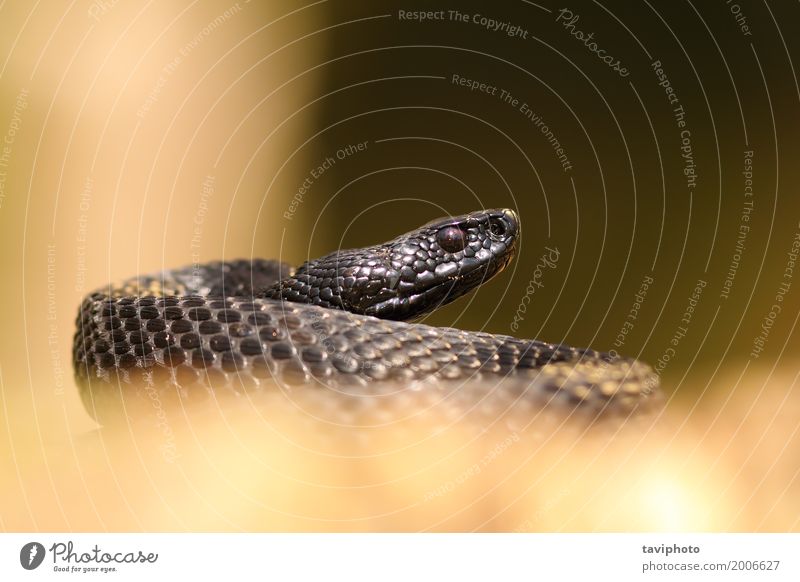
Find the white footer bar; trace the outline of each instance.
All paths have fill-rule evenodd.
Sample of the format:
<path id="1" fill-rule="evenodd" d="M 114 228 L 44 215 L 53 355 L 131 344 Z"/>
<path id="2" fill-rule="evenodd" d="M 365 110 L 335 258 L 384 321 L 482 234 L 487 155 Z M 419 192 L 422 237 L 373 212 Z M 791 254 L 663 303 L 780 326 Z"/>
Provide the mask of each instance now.
<path id="1" fill-rule="evenodd" d="M 481 580 L 571 580 L 583 577 L 588 580 L 739 580 L 800 581 L 800 534 L 69 534 L 0 534 L 0 580 L 150 580 L 225 577 L 230 580 L 242 579 L 353 581 Z"/>

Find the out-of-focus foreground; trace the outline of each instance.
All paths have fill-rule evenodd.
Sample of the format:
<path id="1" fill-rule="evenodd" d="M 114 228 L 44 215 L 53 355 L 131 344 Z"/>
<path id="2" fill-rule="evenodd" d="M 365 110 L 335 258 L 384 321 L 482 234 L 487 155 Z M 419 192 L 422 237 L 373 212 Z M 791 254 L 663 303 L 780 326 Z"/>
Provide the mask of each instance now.
<path id="1" fill-rule="evenodd" d="M 32 430 L 14 439 L 2 473 L 3 525 L 8 530 L 371 531 L 496 531 L 800 531 L 800 482 L 796 465 L 800 449 L 796 377 L 776 374 L 765 385 L 751 383 L 751 390 L 726 402 L 724 386 L 714 387 L 714 395 L 697 410 L 674 405 L 660 416 L 607 423 L 587 429 L 572 423 L 551 422 L 531 414 L 530 424 L 507 421 L 501 406 L 494 411 L 498 422 L 486 427 L 447 414 L 446 400 L 435 394 L 408 419 L 389 423 L 355 410 L 337 426 L 309 414 L 305 395 L 277 393 L 263 408 L 219 411 L 212 405 L 182 413 L 163 411 L 145 427 L 143 423 L 67 436 L 63 442 L 41 441 Z"/>

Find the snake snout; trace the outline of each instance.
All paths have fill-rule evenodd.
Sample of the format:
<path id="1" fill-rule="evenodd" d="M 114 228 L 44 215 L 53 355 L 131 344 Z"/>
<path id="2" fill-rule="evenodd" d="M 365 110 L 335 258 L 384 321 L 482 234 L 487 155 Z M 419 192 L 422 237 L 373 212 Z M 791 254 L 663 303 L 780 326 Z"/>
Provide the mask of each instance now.
<path id="1" fill-rule="evenodd" d="M 496 266 L 497 272 L 506 266 L 514 256 L 516 249 L 517 238 L 519 231 L 519 217 L 513 210 L 506 209 L 488 211 L 488 225 L 486 229 L 490 243 L 489 249 L 491 256 L 487 262 L 493 264 L 487 267 L 491 272 L 492 265 Z"/>
<path id="2" fill-rule="evenodd" d="M 519 230 L 519 218 L 515 211 L 508 209 L 493 211 L 489 211 L 489 235 L 491 239 L 496 241 L 511 242 L 515 240 Z"/>
<path id="3" fill-rule="evenodd" d="M 374 311 L 383 310 L 384 318 L 390 304 L 393 315 L 405 318 L 417 317 L 468 293 L 500 272 L 514 256 L 519 228 L 519 220 L 516 213 L 509 209 L 492 209 L 434 221 L 390 244 L 392 264 L 401 265 L 399 270 L 401 282 L 397 289 L 397 295 Z"/>

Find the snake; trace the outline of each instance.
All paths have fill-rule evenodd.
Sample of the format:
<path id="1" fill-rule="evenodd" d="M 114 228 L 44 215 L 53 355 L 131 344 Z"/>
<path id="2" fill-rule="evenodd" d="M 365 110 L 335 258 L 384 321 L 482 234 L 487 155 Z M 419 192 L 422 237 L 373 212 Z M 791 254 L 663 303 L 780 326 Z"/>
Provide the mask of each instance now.
<path id="1" fill-rule="evenodd" d="M 73 364 L 82 402 L 89 413 L 101 423 L 113 422 L 121 402 L 127 415 L 154 397 L 183 405 L 196 401 L 253 401 L 258 395 L 284 391 L 313 404 L 340 406 L 349 399 L 382 401 L 384 408 L 396 406 L 398 401 L 379 397 L 411 393 L 432 402 L 449 399 L 459 413 L 490 401 L 515 404 L 529 415 L 546 408 L 567 416 L 578 413 L 592 419 L 635 415 L 659 401 L 659 377 L 650 366 L 638 360 L 596 350 L 484 332 L 432 326 L 419 322 L 422 317 L 470 292 L 502 272 L 518 251 L 520 219 L 512 209 L 491 209 L 437 219 L 380 245 L 334 252 L 294 267 L 282 261 L 252 258 L 196 264 L 131 278 L 96 290 L 81 300 L 73 346 Z"/>

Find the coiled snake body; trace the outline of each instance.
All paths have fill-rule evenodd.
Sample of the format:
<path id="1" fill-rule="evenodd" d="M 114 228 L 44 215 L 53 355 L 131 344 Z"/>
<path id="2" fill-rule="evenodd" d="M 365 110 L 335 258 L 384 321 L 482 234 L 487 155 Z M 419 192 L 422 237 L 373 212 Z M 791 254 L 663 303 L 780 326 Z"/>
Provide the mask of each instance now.
<path id="1" fill-rule="evenodd" d="M 511 210 L 491 210 L 438 220 L 381 245 L 337 252 L 294 268 L 278 261 L 250 260 L 210 263 L 132 279 L 118 286 L 99 290 L 84 298 L 79 311 L 73 352 L 76 375 L 85 407 L 98 421 L 108 422 L 110 411 L 122 400 L 142 398 L 147 390 L 172 395 L 182 402 L 201 397 L 247 397 L 279 386 L 294 390 L 316 391 L 334 399 L 346 394 L 379 395 L 390 389 L 440 390 L 456 395 L 469 382 L 464 407 L 496 390 L 512 393 L 515 400 L 539 407 L 550 406 L 563 411 L 582 410 L 597 418 L 611 413 L 627 415 L 653 401 L 658 392 L 658 377 L 643 363 L 590 350 L 490 334 L 404 322 L 460 297 L 501 271 L 514 256 L 519 228 L 517 215 Z"/>

